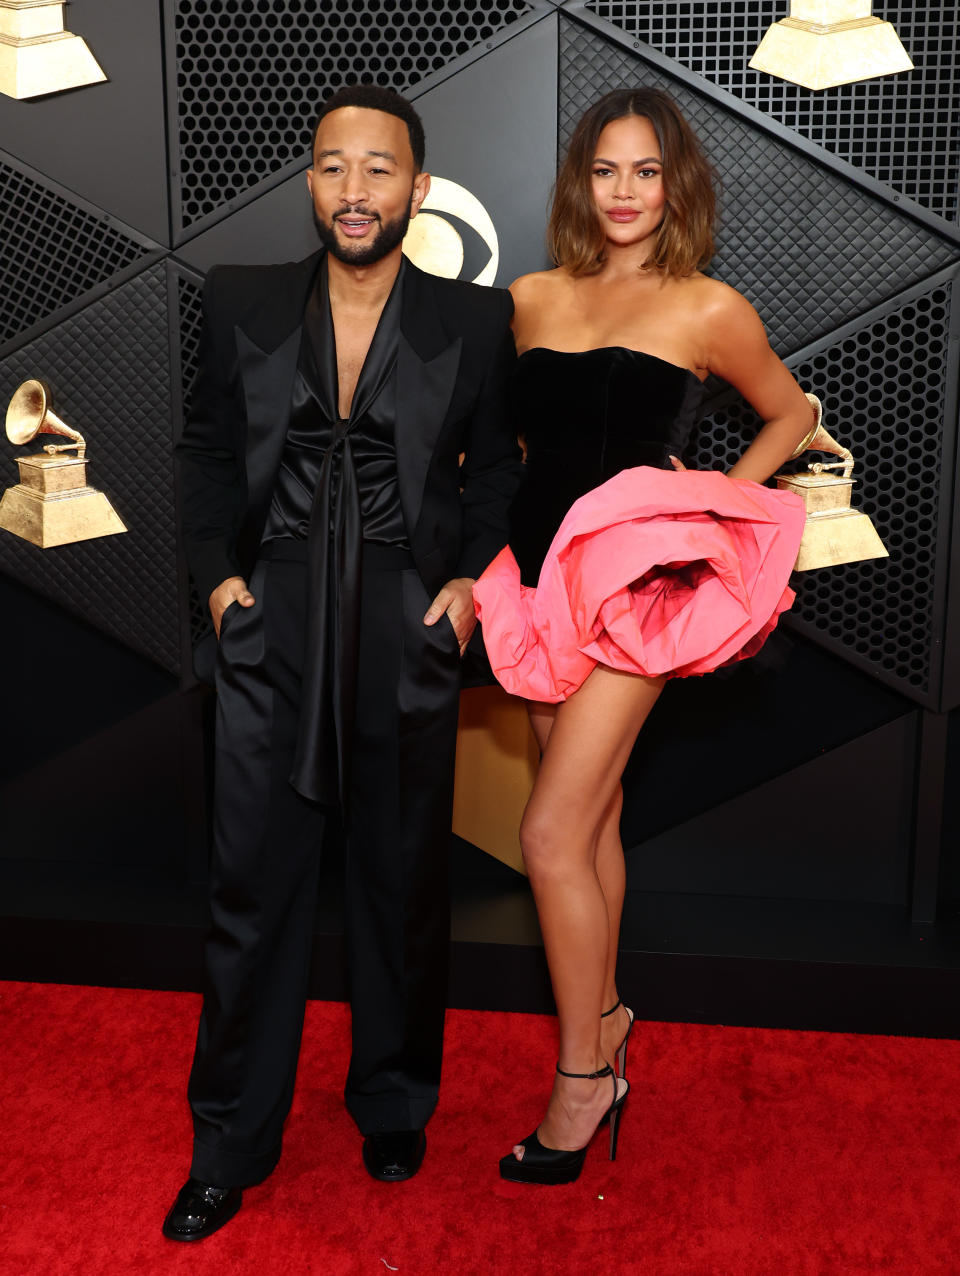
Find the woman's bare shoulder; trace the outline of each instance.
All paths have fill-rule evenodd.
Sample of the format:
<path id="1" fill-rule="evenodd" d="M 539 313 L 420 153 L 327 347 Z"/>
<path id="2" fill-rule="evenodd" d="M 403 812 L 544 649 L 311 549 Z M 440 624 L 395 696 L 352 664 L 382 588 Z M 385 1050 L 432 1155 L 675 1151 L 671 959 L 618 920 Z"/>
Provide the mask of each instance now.
<path id="1" fill-rule="evenodd" d="M 569 286 L 569 274 L 565 269 L 558 267 L 549 270 L 534 272 L 518 277 L 509 287 L 516 303 L 532 301 Z"/>
<path id="2" fill-rule="evenodd" d="M 711 322 L 727 322 L 736 324 L 749 323 L 756 319 L 756 311 L 750 302 L 736 289 L 716 278 L 697 273 L 685 279 L 687 298 L 692 307 Z"/>

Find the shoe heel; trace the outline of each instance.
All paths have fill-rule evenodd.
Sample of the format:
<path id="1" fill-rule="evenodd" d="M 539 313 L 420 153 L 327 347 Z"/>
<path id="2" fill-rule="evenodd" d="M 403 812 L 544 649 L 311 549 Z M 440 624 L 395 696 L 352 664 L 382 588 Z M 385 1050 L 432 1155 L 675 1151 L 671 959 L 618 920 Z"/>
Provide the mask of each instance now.
<path id="1" fill-rule="evenodd" d="M 633 1012 L 628 1008 L 624 1007 L 628 1017 L 628 1027 L 623 1039 L 614 1054 L 616 1074 L 621 1080 L 626 1078 L 625 1068 L 628 1042 L 634 1026 L 635 1018 Z M 601 1013 L 601 1018 L 606 1018 L 615 1013 L 623 1005 L 619 999 L 610 1010 Z"/>
<path id="2" fill-rule="evenodd" d="M 626 1104 L 629 1091 L 629 1085 L 621 1096 L 611 1104 L 609 1113 L 610 1123 L 610 1161 L 617 1161 L 617 1141 L 620 1131 L 620 1118 L 623 1114 L 623 1105 Z"/>
<path id="3" fill-rule="evenodd" d="M 611 1111 L 609 1120 L 610 1130 L 610 1144 L 609 1161 L 615 1161 L 617 1148 L 620 1118 L 623 1110 L 622 1100 L 620 1104 Z"/>
<path id="4" fill-rule="evenodd" d="M 629 1032 L 616 1052 L 615 1061 L 617 1075 L 621 1078 L 625 1078 L 625 1065 L 627 1053 L 627 1045 Z"/>

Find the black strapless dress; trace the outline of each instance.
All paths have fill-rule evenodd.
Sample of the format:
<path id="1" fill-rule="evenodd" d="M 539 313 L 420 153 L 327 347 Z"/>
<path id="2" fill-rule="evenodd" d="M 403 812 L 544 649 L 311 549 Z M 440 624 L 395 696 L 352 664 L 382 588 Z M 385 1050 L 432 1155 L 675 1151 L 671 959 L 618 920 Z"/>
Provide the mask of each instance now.
<path id="1" fill-rule="evenodd" d="M 576 353 L 534 348 L 520 356 L 513 386 L 517 424 L 527 443 L 527 475 L 511 510 L 511 541 L 475 584 L 474 593 L 491 667 L 507 691 L 535 700 L 557 703 L 574 692 L 597 664 L 647 676 L 700 674 L 756 653 L 794 597 L 788 585 L 805 519 L 802 502 L 794 495 L 712 471 L 674 471 L 668 457 L 682 455 L 691 434 L 703 392 L 693 373 L 656 357 L 618 346 Z"/>
<path id="2" fill-rule="evenodd" d="M 535 587 L 551 542 L 573 502 L 625 469 L 646 466 L 672 470 L 669 455 L 681 457 L 688 443 L 702 398 L 702 384 L 692 372 L 650 355 L 618 346 L 570 354 L 537 347 L 523 353 L 518 361 L 512 388 L 514 414 L 527 449 L 525 480 L 512 507 L 510 545 L 520 567 L 522 584 Z"/>

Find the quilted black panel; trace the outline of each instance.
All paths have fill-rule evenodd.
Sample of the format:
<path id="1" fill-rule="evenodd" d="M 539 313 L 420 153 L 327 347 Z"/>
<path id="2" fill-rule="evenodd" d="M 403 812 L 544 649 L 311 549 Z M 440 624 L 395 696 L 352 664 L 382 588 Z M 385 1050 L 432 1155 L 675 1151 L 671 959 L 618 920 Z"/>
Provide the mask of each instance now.
<path id="1" fill-rule="evenodd" d="M 580 114 L 605 92 L 634 83 L 663 87 L 675 97 L 703 142 L 723 184 L 717 253 L 710 271 L 743 292 L 759 310 L 774 346 L 781 354 L 804 347 L 821 334 L 838 327 L 960 257 L 956 246 L 926 229 L 732 113 L 724 112 L 713 102 L 573 20 L 560 17 L 560 142 L 564 147 Z"/>
<path id="2" fill-rule="evenodd" d="M 796 575 L 798 599 L 791 617 L 796 628 L 818 638 L 908 694 L 925 700 L 935 695 L 940 624 L 935 620 L 946 587 L 945 572 L 937 572 L 936 550 L 939 537 L 948 531 L 939 524 L 942 484 L 952 477 L 942 472 L 943 441 L 956 429 L 956 389 L 945 382 L 953 289 L 945 283 L 912 300 L 888 307 L 859 330 L 812 356 L 786 360 L 802 385 L 823 398 L 826 428 L 853 451 L 857 462 L 853 504 L 869 514 L 891 557 Z M 702 422 L 695 467 L 728 469 L 757 429 L 757 416 L 738 398 Z"/>
<path id="3" fill-rule="evenodd" d="M 265 0 L 241 4 L 228 0 L 176 0 L 175 14 L 182 226 L 190 225 L 308 151 L 319 104 L 343 84 L 357 81 L 384 84 L 403 92 L 488 39 L 533 8 L 523 0 L 435 0 L 410 6 L 402 0 Z"/>
<path id="4" fill-rule="evenodd" d="M 6 163 L 0 162 L 0 294 L 0 345 L 145 255 L 151 246 L 148 240 L 138 242 L 111 226 L 104 215 L 97 215 L 68 202 L 61 194 L 28 177 Z"/>
<path id="5" fill-rule="evenodd" d="M 705 8 L 701 0 L 652 3 L 647 0 L 588 0 L 588 9 L 849 162 L 949 221 L 957 221 L 960 156 L 956 141 L 960 126 L 960 64 L 957 59 L 960 14 L 955 3 L 938 4 L 923 0 L 873 5 L 875 15 L 892 22 L 915 65 L 914 71 L 852 84 L 814 93 L 748 68 L 748 62 L 770 24 L 788 13 L 783 0 L 719 0 Z"/>
<path id="6" fill-rule="evenodd" d="M 180 387 L 184 419 L 189 412 L 191 393 L 198 366 L 199 340 L 202 316 L 201 305 L 202 285 L 181 275 L 177 279 L 177 301 L 179 344 Z M 186 605 L 191 642 L 195 646 L 211 630 L 211 620 L 207 609 L 191 578 Z"/>
<path id="7" fill-rule="evenodd" d="M 0 532 L 0 569 L 176 674 L 179 664 L 175 529 L 165 268 L 158 263 L 0 362 L 0 402 L 6 403 L 16 386 L 27 377 L 39 377 L 51 383 L 54 410 L 88 439 L 88 482 L 104 491 L 129 529 L 126 533 L 42 551 L 7 532 Z M 3 445 L 3 486 L 16 482 L 15 451 L 22 455 L 40 450 L 36 442 L 25 450 Z"/>
<path id="8" fill-rule="evenodd" d="M 198 368 L 199 343 L 202 315 L 201 309 L 202 285 L 181 275 L 177 280 L 177 297 L 181 391 L 184 420 L 189 412 L 192 387 Z"/>

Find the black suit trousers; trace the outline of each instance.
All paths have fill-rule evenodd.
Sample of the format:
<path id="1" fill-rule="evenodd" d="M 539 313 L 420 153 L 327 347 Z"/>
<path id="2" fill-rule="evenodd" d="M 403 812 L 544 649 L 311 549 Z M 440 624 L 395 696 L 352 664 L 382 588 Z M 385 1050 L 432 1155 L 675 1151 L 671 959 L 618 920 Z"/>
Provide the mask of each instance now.
<path id="1" fill-rule="evenodd" d="M 283 1125 L 291 1104 L 305 1008 L 325 810 L 300 796 L 289 783 L 297 733 L 307 600 L 306 564 L 284 558 L 278 544 L 273 558 L 261 558 L 250 581 L 255 606 L 227 608 L 218 652 L 214 846 L 211 873 L 212 929 L 207 943 L 204 1000 L 189 1088 L 195 1134 L 192 1174 L 208 1183 L 237 1187 L 263 1180 L 279 1159 Z M 433 1113 L 439 1086 L 449 941 L 448 863 L 460 668 L 457 639 L 446 617 L 430 628 L 421 622 L 431 600 L 418 574 L 397 551 L 365 546 L 356 720 L 346 817 L 346 925 L 354 1046 L 345 1089 L 346 1104 L 362 1133 L 421 1128 Z"/>

